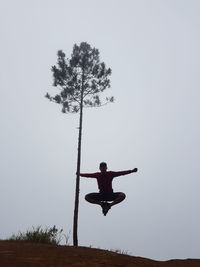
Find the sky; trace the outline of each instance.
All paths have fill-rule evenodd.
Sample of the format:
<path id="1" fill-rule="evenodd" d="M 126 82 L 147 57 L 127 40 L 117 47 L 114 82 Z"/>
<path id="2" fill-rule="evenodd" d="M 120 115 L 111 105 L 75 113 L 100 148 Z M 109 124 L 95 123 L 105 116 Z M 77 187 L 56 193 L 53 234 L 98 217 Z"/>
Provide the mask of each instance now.
<path id="1" fill-rule="evenodd" d="M 55 225 L 67 235 L 72 245 L 72 238 L 78 129 L 78 114 L 63 114 L 59 105 L 50 102 L 43 96 L 48 92 L 53 95 L 58 92 L 53 83 L 51 68 L 57 62 L 57 51 L 62 49 L 69 58 L 74 44 L 86 42 L 100 50 L 100 59 L 112 69 L 111 87 L 105 91 L 105 96 L 115 96 L 115 102 L 99 108 L 88 108 L 84 110 L 81 172 L 97 172 L 100 161 L 106 161 L 110 170 L 116 171 L 137 168 L 139 172 L 117 178 L 113 181 L 113 189 L 126 193 L 126 200 L 112 208 L 106 217 L 102 215 L 100 207 L 87 203 L 84 199 L 85 194 L 98 191 L 95 179 L 81 178 L 78 233 L 79 245 L 99 248 L 125 251 L 132 255 L 161 260 L 192 258 L 200 258 L 200 217 L 199 210 L 200 162 L 200 127 L 199 121 L 200 77 L 199 73 L 200 65 L 200 2 L 196 0 L 58 0 L 0 0 L 0 55 L 1 61 L 0 68 L 1 92 L 0 105 L 1 128 L 0 135 L 1 204 L 0 239 L 7 238 L 16 233 L 39 226 L 48 227 Z"/>

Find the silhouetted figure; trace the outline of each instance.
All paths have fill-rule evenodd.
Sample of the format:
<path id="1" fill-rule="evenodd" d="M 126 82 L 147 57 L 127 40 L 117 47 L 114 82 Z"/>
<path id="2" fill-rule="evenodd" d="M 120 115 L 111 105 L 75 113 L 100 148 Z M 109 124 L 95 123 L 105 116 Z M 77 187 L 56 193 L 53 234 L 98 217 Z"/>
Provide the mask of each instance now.
<path id="1" fill-rule="evenodd" d="M 91 193 L 86 195 L 85 197 L 86 201 L 87 201 L 93 204 L 97 204 L 101 206 L 102 207 L 102 211 L 104 215 L 105 216 L 111 207 L 121 202 L 125 199 L 126 195 L 122 192 L 113 192 L 112 184 L 113 178 L 120 176 L 129 174 L 135 172 L 137 172 L 137 168 L 133 169 L 134 170 L 120 171 L 115 172 L 113 171 L 107 171 L 107 165 L 105 162 L 101 162 L 99 167 L 100 171 L 101 172 L 91 173 L 80 173 L 80 177 L 96 178 L 98 183 L 99 193 Z M 111 200 L 111 203 L 107 202 Z"/>

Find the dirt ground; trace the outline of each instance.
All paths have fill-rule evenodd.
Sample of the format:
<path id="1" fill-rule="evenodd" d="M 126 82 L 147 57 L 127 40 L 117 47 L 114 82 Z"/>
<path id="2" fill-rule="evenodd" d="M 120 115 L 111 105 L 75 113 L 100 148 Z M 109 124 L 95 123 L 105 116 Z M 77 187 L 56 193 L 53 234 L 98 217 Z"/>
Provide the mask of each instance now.
<path id="1" fill-rule="evenodd" d="M 124 255 L 104 250 L 97 249 L 84 247 L 62 246 L 45 245 L 29 243 L 17 242 L 4 241 L 0 241 L 0 267 L 64 267 L 68 266 L 103 267 L 119 266 L 122 267 L 200 267 L 200 259 L 171 260 L 169 261 L 156 261 L 139 257 Z"/>

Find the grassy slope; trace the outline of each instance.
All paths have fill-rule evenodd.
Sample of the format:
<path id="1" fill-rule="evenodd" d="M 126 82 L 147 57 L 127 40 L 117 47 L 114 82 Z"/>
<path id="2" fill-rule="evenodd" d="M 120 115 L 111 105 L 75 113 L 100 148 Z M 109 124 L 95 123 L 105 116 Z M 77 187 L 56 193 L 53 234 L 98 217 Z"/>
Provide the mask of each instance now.
<path id="1" fill-rule="evenodd" d="M 162 262 L 133 256 L 123 255 L 105 250 L 83 247 L 63 246 L 45 245 L 29 243 L 20 242 L 0 241 L 0 267 L 55 267 L 78 266 L 97 267 L 102 266 L 109 267 L 113 266 L 130 267 L 200 267 L 200 259 L 174 260 Z"/>

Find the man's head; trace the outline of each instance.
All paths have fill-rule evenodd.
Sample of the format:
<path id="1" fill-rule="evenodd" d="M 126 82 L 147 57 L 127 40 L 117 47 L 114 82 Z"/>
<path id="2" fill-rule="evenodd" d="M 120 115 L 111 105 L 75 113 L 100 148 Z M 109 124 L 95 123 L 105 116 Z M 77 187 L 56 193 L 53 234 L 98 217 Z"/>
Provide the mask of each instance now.
<path id="1" fill-rule="evenodd" d="M 103 172 L 103 173 L 107 171 L 107 163 L 103 162 L 101 162 L 99 166 L 100 171 Z"/>

